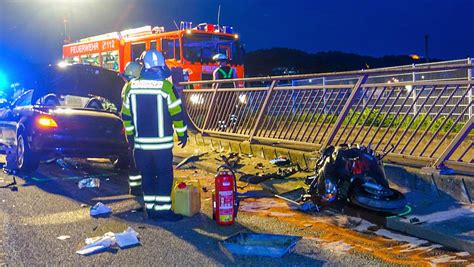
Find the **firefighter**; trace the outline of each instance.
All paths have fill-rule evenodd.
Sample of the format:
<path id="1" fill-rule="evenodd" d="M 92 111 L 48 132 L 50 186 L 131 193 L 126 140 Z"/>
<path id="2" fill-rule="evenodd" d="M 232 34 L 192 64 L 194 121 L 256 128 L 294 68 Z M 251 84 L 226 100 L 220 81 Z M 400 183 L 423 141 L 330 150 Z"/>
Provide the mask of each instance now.
<path id="1" fill-rule="evenodd" d="M 122 97 L 123 103 L 121 112 L 124 123 L 125 131 L 126 129 L 127 138 L 130 148 L 130 155 L 132 159 L 132 155 L 134 143 L 133 128 L 131 124 L 131 119 L 130 114 L 129 103 L 126 97 L 128 93 L 130 87 L 128 86 L 130 81 L 139 77 L 142 67 L 143 66 L 134 61 L 130 61 L 132 62 L 127 63 L 125 67 L 124 72 L 122 76 L 126 82 L 122 91 Z M 136 167 L 134 161 L 132 160 L 130 161 L 128 181 L 129 185 L 129 193 L 132 195 L 138 196 L 142 195 L 141 182 L 141 177 L 140 173 Z"/>
<path id="2" fill-rule="evenodd" d="M 213 60 L 217 62 L 220 66 L 214 70 L 213 75 L 213 80 L 227 79 L 231 79 L 238 78 L 234 69 L 227 65 L 228 59 L 227 55 L 221 54 L 220 53 L 213 56 Z M 214 90 L 216 87 L 221 88 L 235 88 L 238 86 L 234 83 L 224 83 L 220 84 L 214 83 L 213 86 Z"/>
<path id="3" fill-rule="evenodd" d="M 219 64 L 219 67 L 214 70 L 213 75 L 213 80 L 228 79 L 238 78 L 234 69 L 227 65 L 228 59 L 226 55 L 220 53 L 213 56 L 213 60 Z M 229 104 L 235 104 L 232 109 L 231 114 L 228 120 L 223 119 L 218 121 L 218 128 L 224 132 L 228 127 L 235 127 L 237 124 L 238 116 L 235 114 L 238 108 L 238 98 L 237 94 L 233 92 L 229 92 L 230 96 L 222 96 Z M 220 88 L 237 88 L 237 84 L 235 83 L 220 83 L 222 84 L 215 83 L 212 85 L 213 89 Z"/>
<path id="4" fill-rule="evenodd" d="M 171 211 L 171 193 L 173 181 L 172 153 L 173 141 L 173 127 L 177 134 L 180 146 L 184 147 L 188 141 L 187 128 L 184 122 L 181 101 L 177 96 L 172 84 L 166 78 L 170 77 L 170 72 L 161 53 L 155 50 L 149 50 L 144 52 L 140 58 L 143 68 L 139 78 L 130 81 L 127 97 L 130 104 L 131 117 L 130 124 L 133 128 L 134 138 L 134 155 L 135 163 L 142 176 L 142 188 L 146 214 L 149 219 L 154 219 L 170 221 L 176 221 L 183 217 Z"/>

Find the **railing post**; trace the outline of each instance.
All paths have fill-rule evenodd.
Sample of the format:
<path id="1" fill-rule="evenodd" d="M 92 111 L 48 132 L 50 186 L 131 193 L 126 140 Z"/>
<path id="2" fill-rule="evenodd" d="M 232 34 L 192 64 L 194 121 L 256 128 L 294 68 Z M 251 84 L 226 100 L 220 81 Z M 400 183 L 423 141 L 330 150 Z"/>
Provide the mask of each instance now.
<path id="1" fill-rule="evenodd" d="M 331 131 L 329 134 L 328 138 L 323 142 L 322 147 L 323 148 L 327 147 L 332 142 L 336 135 L 339 129 L 350 110 L 350 108 L 356 99 L 356 96 L 362 84 L 364 84 L 367 79 L 368 75 L 362 75 L 358 80 L 354 86 L 353 85 L 352 91 L 347 101 L 333 126 Z"/>
<path id="2" fill-rule="evenodd" d="M 469 90 L 468 95 L 468 103 L 472 103 L 472 99 L 473 95 L 472 93 L 474 89 L 472 86 Z M 472 79 L 472 68 L 468 68 L 467 71 L 467 77 L 468 81 L 471 81 Z M 468 111 L 469 117 L 472 117 L 473 115 L 473 111 L 474 107 L 471 106 Z M 472 60 L 469 56 L 467 59 L 467 63 L 470 65 L 472 64 Z M 468 87 L 469 89 L 469 84 Z"/>
<path id="3" fill-rule="evenodd" d="M 266 98 L 265 99 L 263 103 L 260 111 L 255 122 L 254 127 L 250 133 L 249 140 L 249 142 L 251 142 L 254 136 L 260 125 L 262 117 L 266 107 L 267 107 L 269 99 L 270 99 L 272 92 L 278 81 L 279 80 L 273 80 L 267 92 Z"/>
<path id="4" fill-rule="evenodd" d="M 417 108 L 416 101 L 417 97 L 416 96 L 416 87 L 414 86 L 412 86 L 411 95 L 412 93 L 413 107 L 413 115 L 415 116 L 417 112 Z M 416 73 L 414 72 L 412 72 L 412 81 L 415 82 L 416 82 Z M 414 69 L 415 68 L 415 64 L 412 64 L 412 68 Z"/>
<path id="5" fill-rule="evenodd" d="M 454 152 L 464 140 L 473 128 L 474 124 L 474 117 L 470 117 L 469 121 L 465 124 L 459 133 L 457 134 L 449 145 L 441 155 L 435 162 L 432 166 L 437 168 L 441 166 L 445 161 L 449 159 Z"/>
<path id="6" fill-rule="evenodd" d="M 202 129 L 201 130 L 201 134 L 204 133 L 205 130 L 210 116 L 212 110 L 214 110 L 215 100 L 217 94 L 218 88 L 219 90 L 219 85 L 217 85 L 214 90 L 213 93 L 211 100 L 211 102 L 205 118 Z"/>

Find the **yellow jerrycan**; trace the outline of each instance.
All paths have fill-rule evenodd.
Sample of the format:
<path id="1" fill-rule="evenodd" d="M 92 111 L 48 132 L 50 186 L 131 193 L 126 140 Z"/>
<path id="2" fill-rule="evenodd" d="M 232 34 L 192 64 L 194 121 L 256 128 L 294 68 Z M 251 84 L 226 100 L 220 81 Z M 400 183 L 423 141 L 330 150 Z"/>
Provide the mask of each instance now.
<path id="1" fill-rule="evenodd" d="M 181 178 L 176 178 L 174 182 L 173 190 L 172 195 L 172 208 L 175 213 L 190 217 L 200 212 L 201 207 L 200 190 L 200 185 L 199 180 L 195 179 Z"/>

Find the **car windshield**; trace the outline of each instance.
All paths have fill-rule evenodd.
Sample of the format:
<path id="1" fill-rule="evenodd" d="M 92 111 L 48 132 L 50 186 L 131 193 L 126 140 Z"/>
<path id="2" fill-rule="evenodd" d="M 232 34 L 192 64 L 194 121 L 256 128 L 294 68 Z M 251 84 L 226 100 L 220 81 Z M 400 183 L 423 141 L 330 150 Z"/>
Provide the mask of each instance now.
<path id="1" fill-rule="evenodd" d="M 49 94 L 37 100 L 37 104 L 42 106 L 51 107 L 73 108 L 78 109 L 86 109 L 107 111 L 117 113 L 117 107 L 111 102 L 104 98 L 96 96 L 89 96 L 63 95 Z"/>
<path id="2" fill-rule="evenodd" d="M 211 34 L 198 34 L 195 33 L 183 36 L 183 54 L 184 58 L 193 63 L 195 62 L 208 63 L 214 63 L 212 58 L 215 54 L 220 53 L 227 55 L 230 59 L 229 63 L 238 65 L 243 63 L 243 53 L 239 41 L 231 37 Z"/>

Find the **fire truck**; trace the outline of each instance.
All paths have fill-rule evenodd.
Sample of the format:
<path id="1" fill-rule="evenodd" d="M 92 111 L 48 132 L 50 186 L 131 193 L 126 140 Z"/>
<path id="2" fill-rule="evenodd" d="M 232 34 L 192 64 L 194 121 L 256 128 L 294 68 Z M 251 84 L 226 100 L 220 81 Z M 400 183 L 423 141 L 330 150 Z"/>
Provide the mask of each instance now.
<path id="1" fill-rule="evenodd" d="M 165 31 L 164 27 L 157 27 L 147 26 L 99 35 L 82 39 L 74 43 L 63 45 L 63 60 L 69 64 L 90 64 L 120 72 L 124 70 L 126 63 L 137 59 L 143 51 L 154 48 L 162 52 L 170 69 L 182 69 L 185 77 L 190 81 L 203 80 L 211 80 L 213 72 L 218 65 L 211 59 L 215 54 L 220 53 L 226 54 L 229 59 L 229 65 L 233 68 L 239 78 L 244 78 L 243 51 L 238 34 L 234 33 L 233 27 L 202 23 L 194 27 L 191 22 L 181 21 L 179 30 Z"/>

